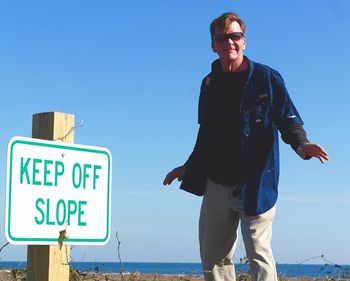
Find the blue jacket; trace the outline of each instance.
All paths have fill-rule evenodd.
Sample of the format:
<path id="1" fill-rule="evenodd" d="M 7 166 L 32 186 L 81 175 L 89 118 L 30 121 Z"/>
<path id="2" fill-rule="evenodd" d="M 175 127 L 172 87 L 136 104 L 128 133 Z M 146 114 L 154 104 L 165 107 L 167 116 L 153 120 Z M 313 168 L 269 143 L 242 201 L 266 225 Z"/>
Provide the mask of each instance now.
<path id="1" fill-rule="evenodd" d="M 265 65 L 254 62 L 245 57 L 249 64 L 248 75 L 240 105 L 240 112 L 242 120 L 241 139 L 242 186 L 241 191 L 241 197 L 244 203 L 245 212 L 246 216 L 255 216 L 265 212 L 275 205 L 278 194 L 279 166 L 279 158 L 278 129 L 281 133 L 281 138 L 295 149 L 300 145 L 307 142 L 305 131 L 301 134 L 293 130 L 294 126 L 302 128 L 303 122 L 290 98 L 281 75 L 275 70 Z M 200 196 L 204 194 L 207 176 L 206 171 L 206 160 L 205 137 L 205 129 L 208 103 L 206 99 L 211 90 L 210 80 L 215 74 L 214 68 L 219 64 L 218 60 L 213 63 L 212 72 L 203 79 L 199 99 L 199 121 L 200 126 L 195 147 L 186 164 L 186 171 L 180 188 L 187 191 Z"/>

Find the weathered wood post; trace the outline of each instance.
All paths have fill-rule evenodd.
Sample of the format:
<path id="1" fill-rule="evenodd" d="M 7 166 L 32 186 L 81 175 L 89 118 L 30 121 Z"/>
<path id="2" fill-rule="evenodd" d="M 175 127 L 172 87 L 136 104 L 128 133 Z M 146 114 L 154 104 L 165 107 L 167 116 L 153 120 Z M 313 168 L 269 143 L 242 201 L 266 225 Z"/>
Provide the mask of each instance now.
<path id="1" fill-rule="evenodd" d="M 57 245 L 29 245 L 27 249 L 27 281 L 68 281 L 69 279 L 70 265 L 69 267 L 70 247 L 68 246 L 64 246 L 60 247 L 57 242 Z M 58 140 L 70 143 L 74 143 L 74 115 L 57 112 L 49 112 L 45 113 L 33 114 L 32 133 L 32 137 L 47 140 Z M 57 232 L 57 239 L 59 235 Z"/>

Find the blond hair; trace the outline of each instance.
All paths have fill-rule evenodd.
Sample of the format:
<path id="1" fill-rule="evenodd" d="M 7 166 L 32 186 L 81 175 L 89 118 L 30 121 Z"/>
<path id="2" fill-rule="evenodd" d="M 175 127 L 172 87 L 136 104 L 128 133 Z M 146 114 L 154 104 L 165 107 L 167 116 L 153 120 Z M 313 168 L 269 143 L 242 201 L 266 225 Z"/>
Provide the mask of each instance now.
<path id="1" fill-rule="evenodd" d="M 240 26 L 243 33 L 244 35 L 246 27 L 245 24 L 241 18 L 236 14 L 231 12 L 227 12 L 216 18 L 211 22 L 210 26 L 210 30 L 211 38 L 213 39 L 215 35 L 218 30 L 223 31 L 227 30 L 229 26 L 232 22 L 237 22 Z"/>

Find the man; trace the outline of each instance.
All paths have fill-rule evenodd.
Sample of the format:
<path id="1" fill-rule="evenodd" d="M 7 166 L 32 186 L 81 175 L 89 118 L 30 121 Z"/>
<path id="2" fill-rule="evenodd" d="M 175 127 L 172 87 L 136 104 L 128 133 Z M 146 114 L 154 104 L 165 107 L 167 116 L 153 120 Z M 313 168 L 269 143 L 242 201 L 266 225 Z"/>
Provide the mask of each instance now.
<path id="1" fill-rule="evenodd" d="M 232 258 L 237 238 L 237 229 L 239 222 L 253 281 L 277 281 L 276 268 L 271 249 L 272 224 L 274 219 L 279 170 L 278 129 L 281 133 L 282 139 L 288 144 L 304 159 L 317 158 L 323 163 L 329 158 L 326 152 L 320 145 L 308 143 L 303 126 L 303 122 L 291 100 L 279 73 L 267 66 L 252 61 L 243 55 L 246 46 L 245 31 L 245 24 L 239 16 L 233 13 L 225 13 L 212 22 L 210 28 L 213 50 L 220 58 L 213 62 L 210 74 L 203 79 L 199 101 L 199 130 L 194 150 L 185 164 L 172 170 L 165 178 L 164 184 L 171 184 L 174 179 L 182 180 L 181 188 L 197 195 L 204 195 L 200 215 L 199 230 L 200 250 L 205 281 L 214 280 L 235 281 L 235 275 Z"/>

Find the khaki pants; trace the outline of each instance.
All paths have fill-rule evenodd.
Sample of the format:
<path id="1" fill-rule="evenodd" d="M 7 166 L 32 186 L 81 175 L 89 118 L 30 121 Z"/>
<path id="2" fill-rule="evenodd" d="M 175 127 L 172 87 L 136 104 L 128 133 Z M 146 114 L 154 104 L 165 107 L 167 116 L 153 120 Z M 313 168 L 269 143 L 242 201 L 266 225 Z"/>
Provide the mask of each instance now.
<path id="1" fill-rule="evenodd" d="M 235 249 L 237 238 L 237 229 L 240 221 L 241 223 L 241 230 L 247 257 L 249 261 L 249 271 L 254 281 L 277 281 L 277 277 L 276 268 L 272 253 L 271 246 L 272 225 L 275 213 L 275 206 L 265 213 L 258 216 L 245 216 L 244 214 L 242 201 L 233 197 L 232 193 L 237 186 L 229 186 L 218 184 L 208 179 L 205 193 L 203 199 L 200 216 L 199 227 L 200 250 L 204 275 L 206 281 L 234 281 L 236 280 L 232 257 Z"/>

